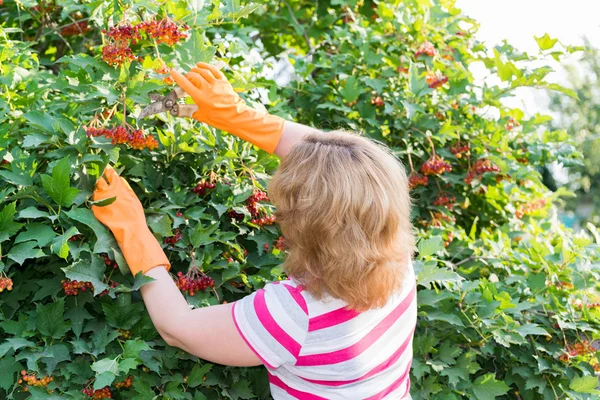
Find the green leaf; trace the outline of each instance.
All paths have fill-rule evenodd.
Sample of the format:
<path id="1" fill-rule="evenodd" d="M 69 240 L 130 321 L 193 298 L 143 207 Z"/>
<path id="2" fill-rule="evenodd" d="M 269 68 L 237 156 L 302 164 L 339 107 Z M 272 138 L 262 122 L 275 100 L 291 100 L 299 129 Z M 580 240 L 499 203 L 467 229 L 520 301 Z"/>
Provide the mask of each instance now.
<path id="1" fill-rule="evenodd" d="M 193 247 L 196 248 L 201 245 L 206 245 L 212 243 L 219 239 L 215 236 L 210 236 L 216 232 L 219 227 L 219 223 L 218 222 L 211 225 L 205 229 L 201 223 L 198 223 L 190 235 L 190 241 Z"/>
<path id="2" fill-rule="evenodd" d="M 0 243 L 8 239 L 20 229 L 24 225 L 13 221 L 14 216 L 16 212 L 16 202 L 6 205 L 0 212 Z"/>
<path id="3" fill-rule="evenodd" d="M 574 377 L 570 383 L 569 388 L 579 393 L 600 394 L 600 391 L 597 390 L 598 384 L 598 378 L 595 376 L 585 376 L 583 377 Z"/>
<path id="4" fill-rule="evenodd" d="M 78 305 L 77 307 L 69 308 L 65 314 L 66 318 L 71 321 L 71 328 L 77 338 L 79 338 L 81 334 L 83 327 L 83 322 L 87 319 L 93 319 L 94 317 L 87 312 L 83 305 Z"/>
<path id="5" fill-rule="evenodd" d="M 33 241 L 22 243 L 16 245 L 11 248 L 7 256 L 16 262 L 21 266 L 26 259 L 44 257 L 45 255 L 43 251 L 37 247 L 37 243 Z"/>
<path id="6" fill-rule="evenodd" d="M 118 366 L 119 364 L 117 360 L 119 358 L 110 359 L 112 358 L 105 358 L 95 362 L 91 365 L 91 369 L 97 373 L 100 374 L 105 372 L 109 372 L 116 375 L 118 372 Z"/>
<path id="7" fill-rule="evenodd" d="M 46 218 L 50 215 L 47 212 L 38 210 L 35 206 L 31 206 L 24 209 L 19 212 L 18 218 L 25 219 Z M 0 226 L 0 231 L 2 231 L 1 227 Z"/>
<path id="8" fill-rule="evenodd" d="M 52 170 L 52 177 L 45 175 L 41 176 L 43 188 L 54 201 L 59 205 L 67 207 L 71 205 L 79 192 L 79 190 L 70 186 L 70 170 L 71 172 L 69 158 L 65 157 L 54 166 Z"/>
<path id="9" fill-rule="evenodd" d="M 15 243 L 20 243 L 32 240 L 36 240 L 38 247 L 42 248 L 43 247 L 52 241 L 56 234 L 50 226 L 45 224 L 39 223 L 31 223 L 27 225 L 27 229 L 25 232 L 21 232 L 15 239 Z"/>
<path id="10" fill-rule="evenodd" d="M 38 127 L 50 133 L 55 133 L 53 126 L 54 119 L 51 115 L 47 114 L 45 115 L 37 111 L 29 111 L 22 116 L 33 125 Z"/>
<path id="11" fill-rule="evenodd" d="M 15 351 L 23 347 L 35 347 L 36 344 L 24 338 L 20 338 L 9 338 L 5 340 L 5 342 L 0 345 L 0 360 L 8 351 L 13 350 Z"/>
<path id="12" fill-rule="evenodd" d="M 247 379 L 243 379 L 234 382 L 230 387 L 229 391 L 231 395 L 234 400 L 241 399 L 252 399 L 256 397 L 250 387 L 250 383 Z"/>
<path id="13" fill-rule="evenodd" d="M 66 260 L 69 254 L 69 247 L 68 243 L 70 238 L 79 233 L 78 229 L 75 227 L 70 227 L 66 232 L 59 236 L 54 239 L 51 246 L 52 251 L 60 257 Z"/>
<path id="14" fill-rule="evenodd" d="M 411 62 L 409 70 L 409 90 L 414 96 L 419 97 L 431 92 L 431 89 L 427 86 L 426 78 L 419 73 L 419 69 L 415 64 Z"/>
<path id="15" fill-rule="evenodd" d="M 143 286 L 156 280 L 155 279 L 140 272 L 135 275 L 132 285 L 130 287 L 123 285 L 119 285 L 115 290 L 116 293 L 130 293 L 139 290 Z"/>
<path id="16" fill-rule="evenodd" d="M 547 32 L 544 36 L 538 37 L 534 37 L 540 49 L 543 51 L 551 49 L 557 43 L 558 39 L 552 39 Z"/>
<path id="17" fill-rule="evenodd" d="M 96 201 L 89 201 L 90 205 L 98 206 L 99 207 L 103 207 L 107 206 L 111 204 L 116 200 L 116 196 L 114 196 L 108 198 Z"/>
<path id="18" fill-rule="evenodd" d="M 145 341 L 139 340 L 129 340 L 124 343 L 123 357 L 135 359 L 141 361 L 140 352 L 146 350 L 151 350 L 151 348 Z"/>
<path id="19" fill-rule="evenodd" d="M 444 243 L 443 238 L 439 236 L 435 236 L 428 239 L 422 240 L 418 243 L 418 251 L 420 257 L 427 257 L 432 255 L 439 251 L 444 250 Z"/>
<path id="20" fill-rule="evenodd" d="M 107 322 L 112 326 L 122 329 L 130 329 L 139 321 L 144 310 L 144 306 L 142 302 L 131 304 L 131 296 L 125 293 L 117 296 L 117 301 L 110 303 L 103 303 L 102 308 L 106 316 Z"/>
<path id="21" fill-rule="evenodd" d="M 344 87 L 340 91 L 340 93 L 346 102 L 350 103 L 357 100 L 362 91 L 362 87 L 359 81 L 353 76 L 350 76 L 346 81 Z"/>
<path id="22" fill-rule="evenodd" d="M 129 370 L 135 370 L 139 364 L 138 361 L 132 358 L 125 358 L 119 362 L 119 371 L 125 374 L 127 374 Z"/>
<path id="23" fill-rule="evenodd" d="M 189 70 L 195 67 L 197 62 L 203 62 L 210 63 L 214 57 L 216 52 L 216 47 L 212 46 L 209 42 L 202 30 L 196 29 L 192 31 L 192 32 L 188 40 L 184 44 L 180 46 L 180 53 L 181 58 L 180 62 L 183 69 Z"/>
<path id="24" fill-rule="evenodd" d="M 524 324 L 516 328 L 515 330 L 524 337 L 528 335 L 545 335 L 549 336 L 549 333 L 542 327 L 536 324 L 528 323 L 530 324 Z"/>
<path id="25" fill-rule="evenodd" d="M 109 371 L 108 371 L 96 375 L 93 387 L 94 390 L 99 390 L 105 387 L 106 386 L 110 386 L 114 381 L 116 377 L 116 373 L 113 373 Z"/>
<path id="26" fill-rule="evenodd" d="M 502 396 L 508 392 L 509 388 L 503 381 L 499 381 L 495 379 L 495 375 L 492 373 L 488 373 L 476 379 L 473 384 L 473 390 L 477 399 L 480 400 L 494 400 L 498 396 Z"/>
<path id="27" fill-rule="evenodd" d="M 153 233 L 158 233 L 162 237 L 169 237 L 174 235 L 171 229 L 171 222 L 168 215 L 163 214 L 161 215 L 153 215 L 146 218 L 147 225 L 149 226 Z"/>
<path id="28" fill-rule="evenodd" d="M 420 105 L 411 103 L 403 99 L 402 103 L 406 110 L 407 114 L 407 118 L 412 119 L 419 112 L 423 113 L 424 112 L 424 108 Z"/>
<path id="29" fill-rule="evenodd" d="M 190 387 L 196 387 L 204 383 L 203 379 L 208 372 L 212 369 L 212 364 L 206 363 L 202 365 L 198 363 L 194 365 L 194 366 L 188 377 L 188 381 L 187 382 Z"/>
<path id="30" fill-rule="evenodd" d="M 96 357 L 101 354 L 106 352 L 106 346 L 119 336 L 119 332 L 116 330 L 109 330 L 108 326 L 104 324 L 103 328 L 95 331 L 92 336 L 93 351 L 92 354 Z"/>
<path id="31" fill-rule="evenodd" d="M 450 282 L 459 282 L 465 279 L 459 275 L 455 272 L 445 268 L 440 267 L 427 263 L 423 268 L 417 275 L 417 283 L 429 289 L 429 285 L 433 282 L 449 283 Z"/>
<path id="32" fill-rule="evenodd" d="M 89 227 L 93 230 L 97 240 L 94 246 L 94 253 L 100 253 L 109 252 L 112 248 L 116 248 L 117 244 L 109 230 L 101 223 L 96 219 L 91 210 L 82 208 L 75 208 L 65 213 L 68 217 Z"/>
<path id="33" fill-rule="evenodd" d="M 90 282 L 94 287 L 94 296 L 109 288 L 103 281 L 106 266 L 103 260 L 99 256 L 93 255 L 91 262 L 82 260 L 79 260 L 67 267 L 61 268 L 67 278 L 73 280 Z"/>
<path id="34" fill-rule="evenodd" d="M 70 329 L 71 323 L 64 320 L 64 299 L 61 299 L 47 305 L 36 304 L 37 317 L 36 320 L 36 327 L 41 334 L 50 338 L 59 339 L 63 337 L 66 332 Z"/>
<path id="35" fill-rule="evenodd" d="M 22 365 L 15 360 L 14 357 L 0 357 L 0 371 L 3 371 L 0 375 L 0 389 L 9 390 L 15 383 L 17 379 L 15 375 L 22 369 Z"/>

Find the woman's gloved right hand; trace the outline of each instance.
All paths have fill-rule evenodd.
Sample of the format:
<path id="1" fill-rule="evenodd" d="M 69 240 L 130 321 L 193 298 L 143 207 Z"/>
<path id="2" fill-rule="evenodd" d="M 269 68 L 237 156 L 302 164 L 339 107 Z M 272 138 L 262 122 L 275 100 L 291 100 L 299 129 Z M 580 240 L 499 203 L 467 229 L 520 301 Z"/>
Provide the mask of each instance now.
<path id="1" fill-rule="evenodd" d="M 184 76 L 173 69 L 170 73 L 174 80 L 186 93 L 190 95 L 199 108 L 193 115 L 194 119 L 235 135 L 247 141 L 272 154 L 277 146 L 282 135 L 285 120 L 280 117 L 271 115 L 264 111 L 258 111 L 248 106 L 235 91 L 232 86 L 220 70 L 216 67 L 199 61 L 198 65 Z"/>

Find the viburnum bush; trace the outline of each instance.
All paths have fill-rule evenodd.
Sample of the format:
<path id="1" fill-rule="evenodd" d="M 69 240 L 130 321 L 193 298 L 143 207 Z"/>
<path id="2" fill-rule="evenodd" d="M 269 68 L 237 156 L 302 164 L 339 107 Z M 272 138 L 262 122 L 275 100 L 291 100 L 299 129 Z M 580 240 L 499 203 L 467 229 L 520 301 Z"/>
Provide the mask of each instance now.
<path id="1" fill-rule="evenodd" d="M 94 183 L 109 161 L 130 182 L 146 210 L 147 222 L 171 261 L 173 279 L 193 308 L 234 301 L 281 277 L 286 240 L 280 235 L 266 189 L 269 174 L 277 168 L 279 160 L 241 141 L 199 123 L 165 114 L 139 121 L 135 118 L 153 92 L 168 93 L 173 87 L 166 74 L 170 67 L 188 71 L 197 61 L 223 61 L 236 90 L 256 106 L 319 128 L 358 130 L 388 145 L 407 167 L 415 206 L 413 222 L 420 238 L 415 264 L 419 287 L 419 321 L 415 337 L 411 392 L 414 399 L 506 399 L 595 398 L 598 393 L 600 307 L 598 293 L 600 233 L 590 224 L 587 232 L 573 233 L 559 223 L 554 206 L 566 192 L 551 193 L 543 186 L 537 167 L 557 161 L 566 165 L 579 162 L 565 132 L 547 130 L 548 116 L 526 117 L 521 110 L 504 107 L 500 101 L 518 87 L 529 86 L 572 93 L 543 79 L 552 70 L 539 61 L 575 50 L 547 36 L 539 36 L 540 55 L 526 55 L 506 44 L 489 50 L 472 38 L 477 26 L 449 2 L 289 1 L 240 4 L 215 0 L 199 8 L 199 2 L 5 2 L 0 7 L 0 243 L 0 398 L 233 399 L 269 398 L 264 368 L 232 368 L 213 365 L 165 344 L 155 330 L 138 292 L 147 279 L 131 276 L 114 238 L 89 210 Z M 467 67 L 477 62 L 500 82 L 476 83 Z M 270 74 L 278 60 L 290 64 L 274 83 Z"/>

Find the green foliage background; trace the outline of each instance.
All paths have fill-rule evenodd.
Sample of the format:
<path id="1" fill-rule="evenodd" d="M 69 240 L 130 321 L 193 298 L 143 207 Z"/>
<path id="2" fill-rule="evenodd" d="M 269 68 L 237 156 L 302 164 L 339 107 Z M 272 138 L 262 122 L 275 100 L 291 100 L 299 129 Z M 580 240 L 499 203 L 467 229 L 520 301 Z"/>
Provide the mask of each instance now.
<path id="1" fill-rule="evenodd" d="M 575 212 L 579 219 L 583 221 L 590 221 L 597 225 L 600 221 L 600 156 L 598 152 L 600 145 L 600 51 L 592 47 L 588 42 L 586 47 L 588 51 L 584 52 L 577 65 L 566 65 L 569 84 L 577 94 L 577 98 L 563 96 L 559 93 L 553 94 L 550 108 L 560 116 L 552 123 L 558 128 L 565 129 L 572 138 L 577 148 L 583 155 L 582 164 L 568 168 L 569 178 L 566 187 L 576 193 L 576 197 L 570 198 L 566 203 L 566 209 Z"/>
<path id="2" fill-rule="evenodd" d="M 597 398 L 597 352 L 573 353 L 576 344 L 599 338 L 600 310 L 591 303 L 597 302 L 600 233 L 590 224 L 590 235 L 573 233 L 559 223 L 552 203 L 564 192 L 548 193 L 536 168 L 557 161 L 568 166 L 578 162 L 578 155 L 565 132 L 548 129 L 550 118 L 540 114 L 526 120 L 521 109 L 507 109 L 500 101 L 518 87 L 529 86 L 574 93 L 544 80 L 550 67 L 532 67 L 529 61 L 580 50 L 562 46 L 549 36 L 539 36 L 540 54 L 526 55 L 506 44 L 489 50 L 472 38 L 478 24 L 461 13 L 450 0 L 364 1 L 277 1 L 242 4 L 215 0 L 197 8 L 198 2 L 121 2 L 100 0 L 89 2 L 62 1 L 53 11 L 51 3 L 5 1 L 0 10 L 0 157 L 7 161 L 0 166 L 0 270 L 14 281 L 14 289 L 0 294 L 0 398 L 84 398 L 81 388 L 110 386 L 115 399 L 238 399 L 269 398 L 263 368 L 231 368 L 210 364 L 165 345 L 154 328 L 137 291 L 144 280 L 133 280 L 110 233 L 94 219 L 89 208 L 93 184 L 106 163 L 112 162 L 131 183 L 146 209 L 149 226 L 160 242 L 179 228 L 183 240 L 165 247 L 176 273 L 195 263 L 215 280 L 215 292 L 200 292 L 187 300 L 196 307 L 237 299 L 281 276 L 280 264 L 284 254 L 272 247 L 279 236 L 276 226 L 252 225 L 244 203 L 256 188 L 263 188 L 279 160 L 204 125 L 166 115 L 140 122 L 140 126 L 160 140 L 157 151 L 137 151 L 86 136 L 84 128 L 96 114 L 117 105 L 109 127 L 132 119 L 151 92 L 169 90 L 154 70 L 159 56 L 169 65 L 186 70 L 196 61 L 224 60 L 229 66 L 227 73 L 246 100 L 264 104 L 271 112 L 325 129 L 342 128 L 361 131 L 389 145 L 408 168 L 417 170 L 435 153 L 451 163 L 453 171 L 429 178 L 428 185 L 414 188 L 414 222 L 420 241 L 415 263 L 419 286 L 419 320 L 415 336 L 411 394 L 414 399 Z M 188 24 L 194 32 L 186 42 L 172 48 L 142 40 L 134 49 L 143 61 L 113 69 L 101 60 L 102 31 L 124 19 L 137 23 L 158 13 Z M 277 85 L 265 74 L 278 59 L 287 59 L 293 65 L 293 81 Z M 500 85 L 477 85 L 467 67 L 478 61 L 500 78 Z M 56 378 L 46 388 L 30 387 L 27 393 L 17 381 L 20 370 Z M 96 291 L 66 297 L 60 283 L 65 278 L 92 281 Z M 464 180 L 477 160 L 490 160 L 500 171 L 478 174 L 468 185 Z M 84 17 L 93 29 L 83 35 L 62 36 L 62 27 Z M 198 182 L 212 178 L 217 188 L 201 198 L 190 191 Z M 426 77 L 431 71 L 445 75 L 449 83 L 430 89 Z M 426 40 L 438 50 L 436 56 L 414 55 Z M 434 205 L 440 194 L 456 200 L 451 208 Z M 119 262 L 119 269 L 105 268 L 102 252 Z M 113 388 L 128 376 L 135 378 L 130 389 Z M 469 144 L 469 153 L 453 154 L 452 146 Z M 246 214 L 242 223 L 229 217 L 229 209 Z M 112 280 L 120 284 L 104 296 L 98 295 Z M 508 129 L 510 119 L 519 124 Z M 77 233 L 84 238 L 69 241 Z"/>

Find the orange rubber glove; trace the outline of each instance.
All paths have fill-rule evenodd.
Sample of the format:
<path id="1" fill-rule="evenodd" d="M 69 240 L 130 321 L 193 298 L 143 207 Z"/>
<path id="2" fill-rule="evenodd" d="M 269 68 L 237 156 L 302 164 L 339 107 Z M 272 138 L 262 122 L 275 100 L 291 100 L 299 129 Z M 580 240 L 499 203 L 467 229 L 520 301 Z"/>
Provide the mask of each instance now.
<path id="1" fill-rule="evenodd" d="M 96 188 L 93 194 L 93 200 L 96 201 L 116 197 L 113 203 L 102 207 L 93 205 L 92 210 L 97 219 L 109 228 L 115 237 L 133 275 L 135 275 L 140 271 L 144 273 L 157 266 L 164 266 L 169 270 L 170 264 L 161 246 L 147 226 L 143 206 L 125 179 L 119 176 L 111 166 L 107 166 L 103 175 L 107 178 L 100 177 L 96 184 Z"/>
<path id="2" fill-rule="evenodd" d="M 198 111 L 193 114 L 194 119 L 235 135 L 244 140 L 252 143 L 264 150 L 272 154 L 275 150 L 282 135 L 285 119 L 271 115 L 266 112 L 256 110 L 248 106 L 238 95 L 221 71 L 212 65 L 200 62 L 185 77 L 172 68 L 170 74 L 176 82 L 186 93 L 190 95 L 198 107 Z"/>

